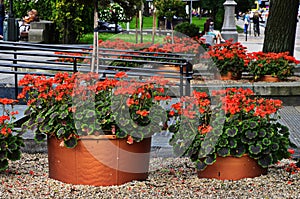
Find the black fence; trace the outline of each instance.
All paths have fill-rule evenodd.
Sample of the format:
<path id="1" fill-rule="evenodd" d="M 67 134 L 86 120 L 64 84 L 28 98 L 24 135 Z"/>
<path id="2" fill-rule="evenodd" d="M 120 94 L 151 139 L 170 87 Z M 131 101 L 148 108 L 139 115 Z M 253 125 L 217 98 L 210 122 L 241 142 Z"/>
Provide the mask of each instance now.
<path id="1" fill-rule="evenodd" d="M 18 94 L 18 81 L 21 75 L 30 74 L 50 76 L 54 76 L 58 72 L 91 72 L 92 50 L 91 46 L 81 45 L 57 45 L 37 44 L 21 42 L 0 42 L 0 74 L 10 74 L 14 75 L 14 86 L 15 98 Z M 193 70 L 191 62 L 195 55 L 191 54 L 164 53 L 156 52 L 149 52 L 142 50 L 137 51 L 133 50 L 126 50 L 99 48 L 96 54 L 97 56 L 94 72 L 99 73 L 101 78 L 105 78 L 113 75 L 120 71 L 125 71 L 129 77 L 139 78 L 140 80 L 159 75 L 171 81 L 174 85 L 178 86 L 180 95 L 181 96 L 190 94 L 190 83 L 193 74 Z"/>

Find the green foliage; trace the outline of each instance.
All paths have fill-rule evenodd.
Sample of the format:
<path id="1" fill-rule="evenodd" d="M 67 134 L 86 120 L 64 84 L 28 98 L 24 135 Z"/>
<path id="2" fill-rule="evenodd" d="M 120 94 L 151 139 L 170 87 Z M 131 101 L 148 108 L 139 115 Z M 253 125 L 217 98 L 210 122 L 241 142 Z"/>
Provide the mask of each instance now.
<path id="1" fill-rule="evenodd" d="M 20 20 L 23 16 L 27 15 L 27 11 L 31 10 L 32 9 L 36 9 L 41 19 L 50 20 L 54 19 L 53 18 L 53 12 L 56 1 L 57 0 L 45 0 L 41 1 L 31 0 L 20 0 L 16 1 L 13 1 L 13 13 L 15 18 L 19 18 Z M 7 12 L 11 11 L 9 9 L 9 1 L 5 1 L 6 10 Z"/>
<path id="2" fill-rule="evenodd" d="M 166 17 L 169 21 L 172 21 L 174 16 L 181 17 L 185 17 L 186 14 L 185 9 L 185 3 L 180 0 L 154 0 L 154 4 L 157 10 L 157 14 L 158 18 Z"/>
<path id="3" fill-rule="evenodd" d="M 184 23 L 181 23 L 177 25 L 176 25 L 174 30 L 190 37 L 200 36 L 199 35 L 199 30 L 200 28 L 194 24 L 193 23 L 191 24 L 187 22 L 182 22 Z"/>
<path id="4" fill-rule="evenodd" d="M 56 3 L 55 11 L 56 9 L 56 11 L 54 20 L 56 24 L 57 29 L 59 33 L 59 40 L 63 43 L 78 43 L 80 37 L 84 31 L 84 26 L 85 22 L 83 20 L 86 16 L 87 12 L 86 11 L 86 7 L 84 4 L 80 4 L 75 1 L 77 0 L 63 0 L 61 1 Z"/>
<path id="5" fill-rule="evenodd" d="M 93 4 L 88 4 L 87 1 L 79 2 L 75 0 L 59 0 L 61 1 L 53 0 L 45 0 L 41 1 L 29 0 L 18 0 L 18 2 L 14 1 L 13 6 L 14 17 L 20 20 L 23 16 L 27 15 L 27 11 L 33 9 L 37 9 L 38 13 L 41 20 L 50 20 L 55 22 L 56 28 L 57 33 L 52 34 L 59 34 L 59 39 L 61 43 L 77 43 L 82 35 L 83 33 L 87 33 L 93 31 Z M 9 12 L 9 2 L 6 2 L 6 11 Z"/>
<path id="6" fill-rule="evenodd" d="M 18 101 L 4 98 L 0 98 L 0 104 L 2 107 L 1 111 L 3 115 L 0 115 L 0 172 L 5 170 L 7 169 L 9 164 L 9 160 L 14 161 L 19 160 L 21 156 L 21 147 L 25 147 L 24 146 L 23 138 L 20 136 L 19 132 L 15 132 L 13 120 L 17 119 L 14 115 L 18 113 L 13 111 L 13 105 Z M 11 109 L 7 108 L 7 104 L 11 106 Z"/>
<path id="7" fill-rule="evenodd" d="M 124 10 L 119 4 L 115 3 L 110 3 L 108 7 L 104 7 L 100 10 L 99 15 L 99 19 L 105 21 L 110 22 L 114 22 L 118 23 L 120 21 L 126 21 L 128 20 L 125 15 Z"/>

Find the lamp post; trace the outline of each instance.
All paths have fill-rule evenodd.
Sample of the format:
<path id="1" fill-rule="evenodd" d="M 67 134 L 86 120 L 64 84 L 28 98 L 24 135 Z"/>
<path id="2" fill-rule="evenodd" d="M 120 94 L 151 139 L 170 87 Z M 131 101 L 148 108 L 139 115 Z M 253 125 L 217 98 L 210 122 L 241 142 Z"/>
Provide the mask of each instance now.
<path id="1" fill-rule="evenodd" d="M 223 3 L 225 11 L 224 18 L 223 26 L 221 31 L 222 37 L 226 40 L 231 39 L 235 42 L 239 41 L 238 40 L 238 35 L 236 27 L 236 23 L 234 14 L 235 12 L 235 6 L 238 4 L 233 0 L 226 0 L 224 4 Z"/>
<path id="2" fill-rule="evenodd" d="M 190 24 L 192 24 L 192 0 L 190 0 L 190 10 L 189 8 L 190 14 Z"/>
<path id="3" fill-rule="evenodd" d="M 10 0 L 10 9 L 7 22 L 8 29 L 7 30 L 7 40 L 10 41 L 17 41 L 18 39 L 17 25 L 16 24 L 13 12 L 13 0 Z"/>

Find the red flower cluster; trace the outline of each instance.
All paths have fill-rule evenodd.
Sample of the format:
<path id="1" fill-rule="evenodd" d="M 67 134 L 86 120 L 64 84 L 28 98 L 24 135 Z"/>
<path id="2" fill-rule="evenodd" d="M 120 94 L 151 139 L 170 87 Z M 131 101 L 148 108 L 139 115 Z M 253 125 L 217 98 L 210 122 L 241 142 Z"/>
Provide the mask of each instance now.
<path id="1" fill-rule="evenodd" d="M 282 101 L 280 100 L 260 98 L 254 97 L 250 97 L 254 95 L 253 91 L 251 89 L 235 88 L 229 88 L 225 90 L 216 91 L 212 92 L 213 97 L 214 96 L 220 96 L 221 98 L 222 104 L 222 108 L 225 112 L 227 114 L 232 114 L 230 115 L 239 114 L 251 114 L 254 116 L 265 117 L 277 112 L 282 106 Z"/>
<path id="2" fill-rule="evenodd" d="M 293 74 L 293 70 L 295 65 L 300 63 L 300 62 L 293 57 L 294 56 L 289 56 L 289 52 L 276 53 L 272 52 L 267 53 L 259 52 L 253 52 L 248 54 L 249 59 L 250 61 L 249 68 L 249 72 L 253 75 L 255 80 L 263 76 L 264 75 L 270 75 L 278 77 L 281 79 L 285 79 L 285 78 L 290 76 Z"/>
<path id="3" fill-rule="evenodd" d="M 18 111 L 11 111 L 7 109 L 6 108 L 7 105 L 11 105 L 13 109 L 13 105 L 19 101 L 17 100 L 5 98 L 0 98 L 0 104 L 2 104 L 3 108 L 3 112 L 1 116 L 0 117 L 0 134 L 4 136 L 7 136 L 12 133 L 13 123 L 12 125 L 11 120 L 15 118 L 14 114 L 15 115 L 18 114 Z"/>
<path id="4" fill-rule="evenodd" d="M 211 103 L 208 97 L 207 93 L 203 92 L 193 91 L 192 96 L 185 96 L 180 99 L 180 102 L 171 105 L 171 109 L 169 113 L 170 116 L 180 115 L 188 119 L 192 120 L 202 116 L 210 111 L 210 103 Z M 202 134 L 209 132 L 212 128 L 208 123 L 203 123 L 198 126 L 198 132 Z"/>

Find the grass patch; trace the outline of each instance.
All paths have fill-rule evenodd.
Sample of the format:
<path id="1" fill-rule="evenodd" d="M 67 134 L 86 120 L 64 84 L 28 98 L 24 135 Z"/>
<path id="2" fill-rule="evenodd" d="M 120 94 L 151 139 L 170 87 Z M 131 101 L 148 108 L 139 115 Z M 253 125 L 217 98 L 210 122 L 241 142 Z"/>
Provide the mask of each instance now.
<path id="1" fill-rule="evenodd" d="M 109 39 L 118 38 L 126 40 L 124 41 L 136 42 L 135 34 L 133 35 L 122 34 L 106 33 L 99 33 L 99 39 L 103 40 L 104 41 Z M 191 22 L 199 27 L 200 27 L 200 32 L 203 31 L 206 18 L 204 17 L 200 19 L 197 17 L 193 17 Z M 81 38 L 79 43 L 84 44 L 92 44 L 94 35 L 93 33 L 89 33 L 82 36 L 84 37 Z M 151 16 L 149 17 L 143 17 L 143 29 L 152 29 L 153 23 L 153 17 Z M 143 42 L 152 42 L 152 36 L 150 35 L 143 35 Z M 135 26 L 136 18 L 133 18 L 129 25 L 130 29 L 135 29 Z M 162 42 L 163 37 L 165 36 L 156 36 L 155 39 L 155 43 L 160 42 Z M 127 23 L 120 23 L 120 24 L 125 31 L 127 26 L 126 24 Z M 140 43 L 140 36 L 138 40 Z"/>
<path id="2" fill-rule="evenodd" d="M 128 42 L 135 43 L 136 43 L 136 35 L 134 34 L 125 34 L 103 33 L 99 33 L 98 38 L 99 36 L 99 40 L 104 40 L 102 41 L 111 40 L 120 39 Z M 80 41 L 81 44 L 93 44 L 93 40 L 94 34 L 92 33 L 88 33 L 90 34 L 85 34 L 83 38 Z M 148 42 L 152 42 L 152 35 L 143 35 L 143 41 L 144 43 Z M 162 43 L 165 36 L 155 36 L 155 40 L 154 38 L 155 43 Z M 138 37 L 138 43 L 140 43 L 141 38 L 139 34 Z"/>

